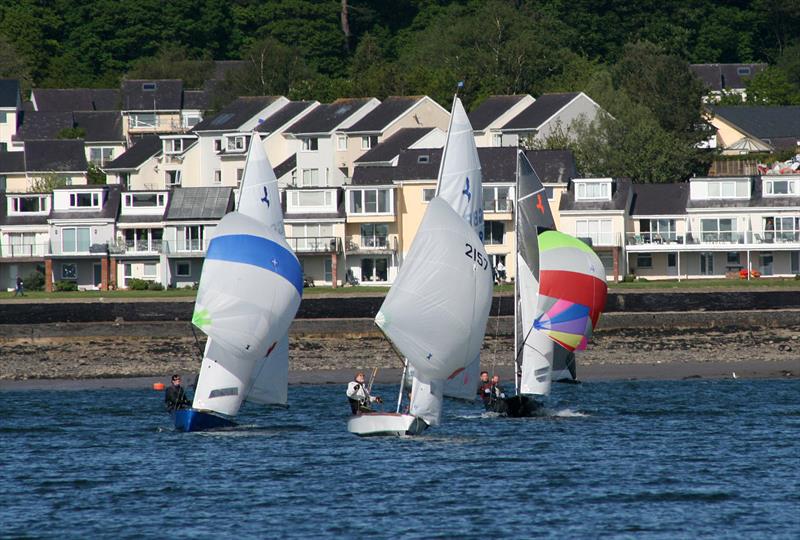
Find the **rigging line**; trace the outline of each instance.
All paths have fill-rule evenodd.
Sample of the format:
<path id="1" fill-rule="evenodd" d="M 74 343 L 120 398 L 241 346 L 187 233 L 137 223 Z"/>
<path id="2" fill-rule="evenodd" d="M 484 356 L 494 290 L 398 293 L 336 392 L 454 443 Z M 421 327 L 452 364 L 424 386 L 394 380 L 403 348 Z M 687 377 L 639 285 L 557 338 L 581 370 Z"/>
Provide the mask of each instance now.
<path id="1" fill-rule="evenodd" d="M 204 352 L 201 346 L 200 347 L 199 339 L 197 335 L 195 330 L 194 325 L 190 324 L 190 327 L 195 340 L 195 345 L 196 345 L 199 352 L 199 356 L 202 363 L 203 355 L 204 357 Z"/>

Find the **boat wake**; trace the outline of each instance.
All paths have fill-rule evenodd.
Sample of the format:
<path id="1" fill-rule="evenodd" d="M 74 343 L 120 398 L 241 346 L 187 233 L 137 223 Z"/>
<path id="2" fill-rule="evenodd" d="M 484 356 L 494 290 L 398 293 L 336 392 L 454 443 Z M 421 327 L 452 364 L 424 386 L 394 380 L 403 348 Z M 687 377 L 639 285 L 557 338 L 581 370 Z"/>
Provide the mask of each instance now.
<path id="1" fill-rule="evenodd" d="M 544 409 L 542 415 L 545 416 L 561 418 L 573 418 L 588 417 L 591 415 L 584 413 L 568 408 L 558 410 Z"/>

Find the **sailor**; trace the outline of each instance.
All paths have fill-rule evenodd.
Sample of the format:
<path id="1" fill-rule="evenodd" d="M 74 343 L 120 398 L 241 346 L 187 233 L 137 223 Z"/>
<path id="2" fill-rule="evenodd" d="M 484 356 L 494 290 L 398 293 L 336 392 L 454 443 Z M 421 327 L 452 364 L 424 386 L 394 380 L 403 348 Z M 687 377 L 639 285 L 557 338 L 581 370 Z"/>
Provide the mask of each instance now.
<path id="1" fill-rule="evenodd" d="M 171 386 L 168 387 L 165 392 L 165 408 L 170 412 L 180 409 L 185 409 L 191 407 L 191 401 L 188 400 L 184 389 L 181 385 L 181 377 L 177 374 L 173 374 L 171 381 Z"/>
<path id="2" fill-rule="evenodd" d="M 477 392 L 478 396 L 482 399 L 485 408 L 490 400 L 491 396 L 491 387 L 492 387 L 488 372 L 486 371 L 481 371 L 480 376 L 480 383 Z"/>
<path id="3" fill-rule="evenodd" d="M 355 374 L 354 380 L 349 383 L 346 393 L 351 407 L 352 414 L 356 414 L 366 412 L 372 412 L 371 403 L 375 402 L 382 403 L 382 399 L 378 396 L 371 396 L 365 382 L 365 374 L 360 371 Z"/>
<path id="4" fill-rule="evenodd" d="M 498 375 L 493 375 L 491 382 L 491 391 L 492 399 L 496 401 L 503 399 L 505 399 L 506 395 L 503 388 L 500 384 L 500 379 Z"/>

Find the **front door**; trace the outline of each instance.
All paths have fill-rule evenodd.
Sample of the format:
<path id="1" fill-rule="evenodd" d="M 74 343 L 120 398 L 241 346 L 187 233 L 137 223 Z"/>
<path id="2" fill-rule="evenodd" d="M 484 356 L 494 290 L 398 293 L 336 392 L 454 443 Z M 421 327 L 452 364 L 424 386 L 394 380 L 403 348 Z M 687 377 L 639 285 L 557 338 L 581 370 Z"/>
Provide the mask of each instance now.
<path id="1" fill-rule="evenodd" d="M 95 287 L 99 288 L 102 282 L 102 273 L 101 264 L 95 263 L 93 266 L 93 283 Z"/>
<path id="2" fill-rule="evenodd" d="M 677 261 L 677 253 L 667 253 L 667 275 L 672 276 L 678 276 Z"/>

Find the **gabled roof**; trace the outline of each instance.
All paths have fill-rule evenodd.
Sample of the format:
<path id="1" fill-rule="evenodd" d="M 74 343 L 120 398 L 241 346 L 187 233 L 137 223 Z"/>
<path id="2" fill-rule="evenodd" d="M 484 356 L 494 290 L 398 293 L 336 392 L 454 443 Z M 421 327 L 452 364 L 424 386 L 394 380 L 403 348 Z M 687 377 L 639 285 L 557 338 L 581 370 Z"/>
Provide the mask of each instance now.
<path id="1" fill-rule="evenodd" d="M 296 168 L 296 154 L 292 154 L 292 155 L 281 163 L 274 167 L 273 171 L 277 179 L 279 179 L 288 173 L 292 170 Z"/>
<path id="2" fill-rule="evenodd" d="M 146 135 L 136 140 L 134 144 L 118 157 L 104 167 L 105 171 L 118 170 L 134 170 L 139 168 L 148 160 L 162 151 L 162 141 L 158 135 Z"/>
<path id="3" fill-rule="evenodd" d="M 766 68 L 768 64 L 762 63 L 741 64 L 739 63 L 727 63 L 723 64 L 691 64 L 690 69 L 705 85 L 708 88 L 713 91 L 719 91 L 733 89 L 745 89 L 746 85 L 748 79 Z"/>
<path id="4" fill-rule="evenodd" d="M 11 173 L 25 173 L 25 153 L 21 151 L 14 151 L 12 152 L 0 152 L 0 174 Z"/>
<path id="5" fill-rule="evenodd" d="M 481 131 L 487 128 L 493 122 L 521 101 L 527 97 L 527 95 L 493 95 L 485 100 L 474 110 L 467 115 L 474 131 Z"/>
<path id="6" fill-rule="evenodd" d="M 76 211 L 61 211 L 51 210 L 49 217 L 50 220 L 61 219 L 85 219 L 89 218 L 106 219 L 116 219 L 119 213 L 121 198 L 120 196 L 121 186 L 117 185 L 104 185 L 103 190 L 107 192 L 107 197 L 102 209 L 95 211 L 86 210 Z M 63 188 L 58 189 L 75 190 L 80 190 L 81 187 L 88 188 L 97 188 L 101 186 L 92 185 Z"/>
<path id="7" fill-rule="evenodd" d="M 368 103 L 373 98 L 341 98 L 329 104 L 321 104 L 301 119 L 286 129 L 285 133 L 294 134 L 309 134 L 328 133 L 332 131 L 359 109 Z"/>
<path id="8" fill-rule="evenodd" d="M 633 200 L 630 213 L 632 217 L 666 215 L 680 215 L 685 214 L 689 195 L 689 183 L 669 183 L 665 184 L 633 184 Z"/>
<path id="9" fill-rule="evenodd" d="M 88 167 L 85 154 L 84 142 L 80 140 L 34 140 L 25 143 L 24 148 L 26 172 L 86 172 Z"/>
<path id="10" fill-rule="evenodd" d="M 794 148 L 800 138 L 800 106 L 744 106 L 740 107 L 712 107 L 712 111 L 715 116 L 754 136 L 771 143 L 773 146 Z"/>
<path id="11" fill-rule="evenodd" d="M 250 96 L 246 97 L 240 97 L 225 107 L 217 114 L 210 118 L 204 120 L 196 125 L 192 131 L 224 131 L 237 130 L 244 124 L 258 114 L 264 109 L 277 100 L 280 96 Z"/>
<path id="12" fill-rule="evenodd" d="M 272 114 L 257 126 L 256 131 L 263 133 L 272 133 L 285 125 L 304 111 L 315 104 L 315 101 L 291 101 Z"/>
<path id="13" fill-rule="evenodd" d="M 194 188 L 178 188 L 173 190 L 166 214 L 166 220 L 179 220 L 220 219 L 234 208 L 233 188 L 229 187 L 198 187 Z"/>
<path id="14" fill-rule="evenodd" d="M 182 109 L 183 82 L 178 79 L 163 79 L 159 80 L 124 80 L 121 85 L 122 103 L 122 110 L 127 111 L 176 111 Z"/>
<path id="15" fill-rule="evenodd" d="M 400 154 L 401 151 L 405 150 L 436 128 L 427 127 L 425 128 L 402 128 L 354 161 L 356 164 L 377 163 L 387 163 L 391 161 Z"/>
<path id="16" fill-rule="evenodd" d="M 87 142 L 109 142 L 124 141 L 122 130 L 122 119 L 119 113 L 111 111 L 101 112 L 54 112 L 28 111 L 22 114 L 22 123 L 15 138 L 17 140 L 27 141 L 49 139 L 57 139 L 62 130 L 73 128 L 82 128 L 86 135 L 82 138 Z"/>
<path id="17" fill-rule="evenodd" d="M 538 129 L 548 120 L 561 109 L 581 94 L 575 91 L 570 93 L 563 93 L 543 94 L 532 104 L 504 125 L 501 130 L 524 130 L 528 129 L 533 130 Z"/>
<path id="18" fill-rule="evenodd" d="M 632 188 L 632 184 L 629 179 L 621 178 L 616 178 L 612 180 L 612 193 L 611 200 L 589 201 L 575 201 L 575 186 L 574 182 L 570 182 L 568 189 L 561 197 L 560 206 L 560 211 L 578 210 L 579 211 L 620 211 L 625 210 Z"/>
<path id="19" fill-rule="evenodd" d="M 354 124 L 342 131 L 348 133 L 382 133 L 389 125 L 423 99 L 423 96 L 389 96 L 379 105 Z"/>
<path id="20" fill-rule="evenodd" d="M 15 108 L 18 106 L 20 99 L 20 89 L 18 80 L 14 79 L 0 79 L 0 108 Z"/>
<path id="21" fill-rule="evenodd" d="M 574 155 L 571 150 L 526 150 L 525 153 L 538 176 L 543 183 L 567 183 L 573 178 L 577 177 L 577 170 Z"/>
<path id="22" fill-rule="evenodd" d="M 120 111 L 120 94 L 118 90 L 112 89 L 97 89 L 76 88 L 72 89 L 32 89 L 32 100 L 35 104 L 37 111 L 44 112 L 102 111 Z"/>

